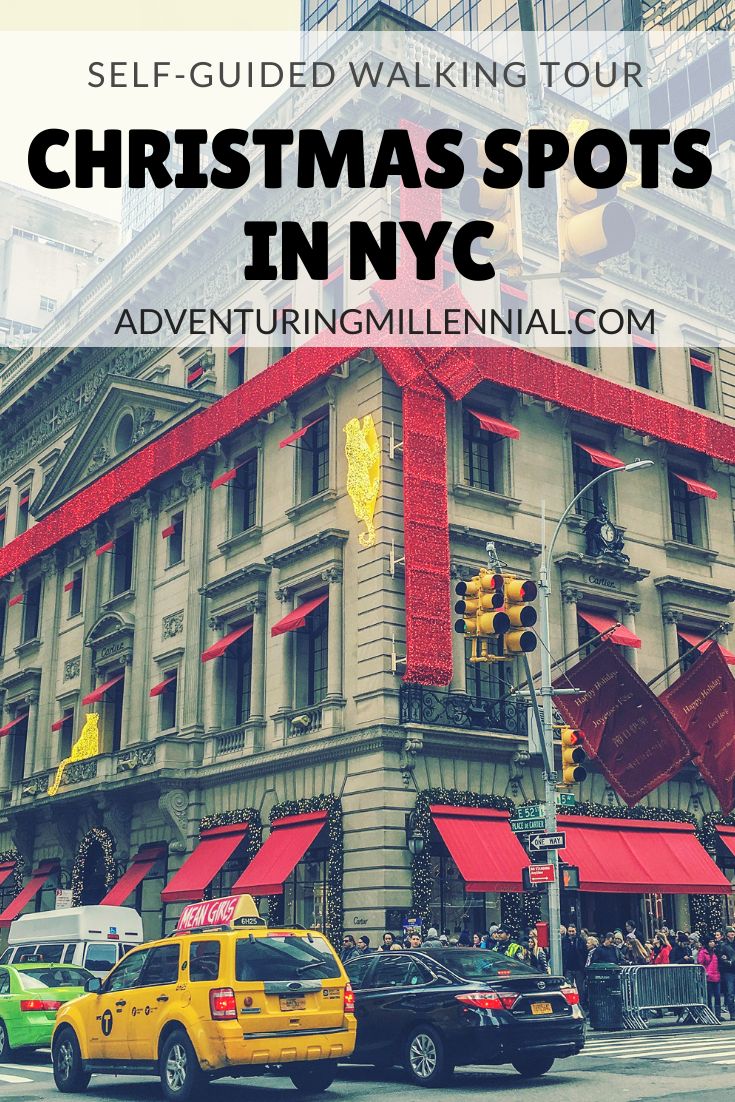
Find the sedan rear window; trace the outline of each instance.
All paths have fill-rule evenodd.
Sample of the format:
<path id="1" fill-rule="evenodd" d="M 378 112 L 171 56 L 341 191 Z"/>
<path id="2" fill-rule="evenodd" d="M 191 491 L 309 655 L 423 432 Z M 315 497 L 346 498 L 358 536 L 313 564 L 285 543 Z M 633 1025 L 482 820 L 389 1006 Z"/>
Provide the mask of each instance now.
<path id="1" fill-rule="evenodd" d="M 310 979 L 329 979 L 339 977 L 341 972 L 329 944 L 322 937 L 312 937 L 311 941 L 304 937 L 288 935 L 283 937 L 263 937 L 238 940 L 236 950 L 236 978 L 239 982 L 292 980 L 303 977 Z"/>
<path id="2" fill-rule="evenodd" d="M 535 971 L 527 965 L 490 950 L 453 949 L 443 953 L 431 954 L 434 958 L 452 971 L 467 979 L 503 978 L 508 975 L 519 975 L 532 973 Z"/>
<path id="3" fill-rule="evenodd" d="M 58 967 L 50 968 L 46 967 L 21 971 L 17 973 L 20 985 L 25 990 L 32 990 L 42 988 L 84 987 L 86 980 L 90 978 L 90 973 L 84 969 L 64 967 Z"/>

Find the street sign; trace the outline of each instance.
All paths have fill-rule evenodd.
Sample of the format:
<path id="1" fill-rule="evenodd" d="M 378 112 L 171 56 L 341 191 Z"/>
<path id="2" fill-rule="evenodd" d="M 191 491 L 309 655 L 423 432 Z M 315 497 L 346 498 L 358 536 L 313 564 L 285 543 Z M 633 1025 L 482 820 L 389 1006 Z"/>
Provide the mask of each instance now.
<path id="1" fill-rule="evenodd" d="M 540 804 L 530 804 L 518 807 L 514 810 L 513 818 L 522 819 L 534 819 L 542 817 L 544 813 Z"/>
<path id="2" fill-rule="evenodd" d="M 564 792 L 556 791 L 556 801 L 557 805 L 566 806 L 575 806 L 577 801 L 575 795 L 570 792 Z"/>
<path id="3" fill-rule="evenodd" d="M 510 821 L 510 828 L 515 833 L 520 833 L 538 831 L 543 831 L 545 828 L 545 821 L 543 818 L 527 819 L 522 819 L 512 818 Z"/>
<path id="4" fill-rule="evenodd" d="M 553 883 L 555 878 L 554 875 L 554 866 L 550 864 L 533 864 L 528 867 L 528 876 L 531 884 Z"/>
<path id="5" fill-rule="evenodd" d="M 528 839 L 528 846 L 533 851 L 539 851 L 543 849 L 563 849 L 566 845 L 566 836 L 564 831 L 555 833 L 545 833 L 531 834 Z"/>

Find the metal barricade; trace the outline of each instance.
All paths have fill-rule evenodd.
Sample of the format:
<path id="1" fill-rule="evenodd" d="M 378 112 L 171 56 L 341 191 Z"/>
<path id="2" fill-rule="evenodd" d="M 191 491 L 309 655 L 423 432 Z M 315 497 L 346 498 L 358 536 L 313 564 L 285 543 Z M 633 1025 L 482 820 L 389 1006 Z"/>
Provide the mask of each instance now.
<path id="1" fill-rule="evenodd" d="M 705 1025 L 717 1024 L 717 1019 L 707 1004 L 706 976 L 704 967 L 697 964 L 681 965 L 656 965 L 626 966 L 622 968 L 623 1017 L 625 1029 L 648 1029 L 648 1023 L 642 1012 L 657 1009 L 680 1009 L 693 1023 Z"/>

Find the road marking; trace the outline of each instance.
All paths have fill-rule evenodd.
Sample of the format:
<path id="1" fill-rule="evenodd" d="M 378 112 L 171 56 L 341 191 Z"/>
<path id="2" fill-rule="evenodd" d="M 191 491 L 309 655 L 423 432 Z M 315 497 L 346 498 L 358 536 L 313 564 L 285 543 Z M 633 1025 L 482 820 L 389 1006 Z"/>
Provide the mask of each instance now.
<path id="1" fill-rule="evenodd" d="M 36 1065 L 22 1065 L 15 1063 L 2 1065 L 5 1067 L 15 1070 L 34 1072 L 38 1072 L 46 1074 L 53 1075 L 53 1068 Z"/>
<path id="2" fill-rule="evenodd" d="M 652 1042 L 644 1046 L 626 1049 L 624 1047 L 607 1049 L 603 1051 L 597 1050 L 601 1055 L 616 1056 L 620 1055 L 627 1056 L 652 1052 L 658 1055 L 667 1050 L 661 1047 L 660 1042 L 656 1043 Z M 718 1049 L 735 1044 L 735 1040 L 727 1040 L 729 1041 L 709 1042 L 704 1041 L 687 1043 L 675 1046 L 669 1046 L 669 1050 L 674 1052 L 708 1048 L 709 1049 Z"/>
<path id="3" fill-rule="evenodd" d="M 28 1083 L 32 1082 L 33 1080 L 27 1077 L 11 1075 L 3 1073 L 0 1076 L 0 1082 L 9 1084 Z"/>

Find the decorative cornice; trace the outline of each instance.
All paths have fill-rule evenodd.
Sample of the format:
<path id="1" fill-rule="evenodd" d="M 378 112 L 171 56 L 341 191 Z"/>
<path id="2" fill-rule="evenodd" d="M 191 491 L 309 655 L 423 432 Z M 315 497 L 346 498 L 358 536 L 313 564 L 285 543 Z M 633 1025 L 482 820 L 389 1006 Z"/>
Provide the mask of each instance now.
<path id="1" fill-rule="evenodd" d="M 18 703 L 18 698 L 33 692 L 37 693 L 41 682 L 42 670 L 37 667 L 27 667 L 0 680 L 0 687 L 7 695 L 13 697 L 13 703 Z M 6 698 L 6 704 L 10 702 Z"/>
<path id="2" fill-rule="evenodd" d="M 720 604 L 727 604 L 735 601 L 735 590 L 719 586 L 699 580 L 695 581 L 677 576 L 666 575 L 654 579 L 654 584 L 663 597 L 670 594 L 675 594 L 688 597 L 695 597 L 698 605 L 703 598 L 709 601 Z"/>
<path id="3" fill-rule="evenodd" d="M 577 567 L 587 573 L 631 583 L 638 583 L 649 576 L 650 570 L 625 564 L 603 557 L 593 557 L 575 552 L 565 552 L 553 558 L 555 563 L 561 570 Z"/>
<path id="4" fill-rule="evenodd" d="M 265 556 L 265 563 L 272 567 L 281 568 L 285 565 L 325 548 L 341 549 L 349 537 L 349 533 L 344 530 L 330 528 L 299 541 L 280 551 Z"/>
<path id="5" fill-rule="evenodd" d="M 267 578 L 271 572 L 271 566 L 264 563 L 252 563 L 237 569 L 218 579 L 211 581 L 207 585 L 200 587 L 199 592 L 204 596 L 215 599 L 237 588 L 250 585 L 255 581 L 258 591 L 263 587 Z"/>
<path id="6" fill-rule="evenodd" d="M 512 554 L 530 559 L 539 556 L 541 552 L 541 545 L 535 542 L 524 540 L 504 534 L 480 530 L 466 525 L 449 524 L 450 541 L 454 539 L 468 544 L 481 546 L 484 553 L 486 543 L 490 540 L 494 541 L 498 551 Z"/>

